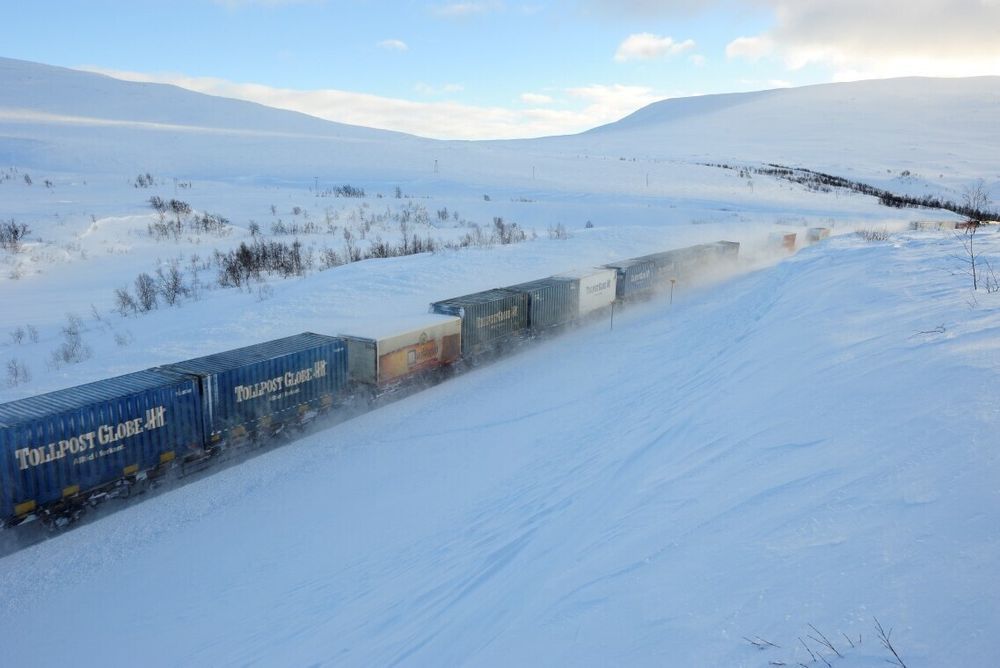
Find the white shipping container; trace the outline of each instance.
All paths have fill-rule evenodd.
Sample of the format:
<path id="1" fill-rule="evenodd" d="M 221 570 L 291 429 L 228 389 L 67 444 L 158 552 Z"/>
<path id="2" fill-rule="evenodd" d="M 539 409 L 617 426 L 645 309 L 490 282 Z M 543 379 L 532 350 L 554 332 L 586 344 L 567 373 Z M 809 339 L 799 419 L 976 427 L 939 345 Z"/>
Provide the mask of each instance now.
<path id="1" fill-rule="evenodd" d="M 426 314 L 419 317 L 379 322 L 364 328 L 364 334 L 341 335 L 347 341 L 348 355 L 348 373 L 352 380 L 381 387 L 401 381 L 414 374 L 454 362 L 459 358 L 461 351 L 461 319 L 457 317 L 432 314 Z"/>
<path id="2" fill-rule="evenodd" d="M 557 278 L 579 279 L 579 317 L 583 317 L 597 310 L 609 307 L 615 299 L 616 293 L 617 272 L 612 269 L 595 268 L 591 269 L 557 274 Z"/>

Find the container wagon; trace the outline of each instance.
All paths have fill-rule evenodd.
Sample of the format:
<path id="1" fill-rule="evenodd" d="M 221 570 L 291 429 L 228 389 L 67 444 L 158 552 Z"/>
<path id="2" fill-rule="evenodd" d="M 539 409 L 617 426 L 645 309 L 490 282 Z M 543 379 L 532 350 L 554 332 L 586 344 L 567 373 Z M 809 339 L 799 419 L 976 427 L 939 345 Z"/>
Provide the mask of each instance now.
<path id="1" fill-rule="evenodd" d="M 470 359 L 482 354 L 498 350 L 524 335 L 528 325 L 528 297 L 526 293 L 511 292 L 505 289 L 493 289 L 432 303 L 430 312 L 460 317 L 462 321 L 461 346 L 463 358 Z"/>
<path id="2" fill-rule="evenodd" d="M 315 416 L 317 412 L 330 408 L 347 390 L 347 348 L 343 339 L 311 333 L 296 335 L 165 366 L 169 370 L 196 376 L 202 401 L 200 408 L 206 458 L 224 446 L 238 444 L 280 431 L 285 425 L 301 423 Z"/>
<path id="3" fill-rule="evenodd" d="M 75 518 L 90 502 L 130 493 L 133 486 L 163 473 L 177 459 L 202 449 L 201 399 L 197 379 L 167 369 L 150 369 L 28 398 L 0 405 L 0 525 L 17 524 L 40 516 L 61 526 Z"/>
<path id="4" fill-rule="evenodd" d="M 554 278 L 575 283 L 577 287 L 577 295 L 576 318 L 585 318 L 596 312 L 609 308 L 616 298 L 616 292 L 617 272 L 613 269 L 601 268 L 592 269 L 558 274 Z"/>
<path id="5" fill-rule="evenodd" d="M 347 347 L 349 379 L 381 391 L 404 382 L 426 372 L 451 364 L 459 358 L 461 353 L 461 318 L 434 314 L 427 314 L 417 318 L 364 328 L 368 336 L 342 335 Z"/>
<path id="6" fill-rule="evenodd" d="M 527 294 L 528 298 L 528 326 L 533 333 L 538 333 L 568 324 L 576 320 L 578 316 L 579 294 L 579 283 L 550 277 L 506 287 L 507 290 Z"/>
<path id="7" fill-rule="evenodd" d="M 652 294 L 656 286 L 656 268 L 654 262 L 648 259 L 636 258 L 605 265 L 603 267 L 617 272 L 616 285 L 616 299 L 623 300 L 646 297 Z"/>

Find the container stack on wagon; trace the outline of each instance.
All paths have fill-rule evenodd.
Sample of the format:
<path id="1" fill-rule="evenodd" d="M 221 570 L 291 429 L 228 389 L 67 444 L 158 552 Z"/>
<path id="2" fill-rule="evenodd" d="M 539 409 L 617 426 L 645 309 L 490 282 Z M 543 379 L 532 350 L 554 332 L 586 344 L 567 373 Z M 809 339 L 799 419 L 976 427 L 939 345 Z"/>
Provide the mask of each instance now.
<path id="1" fill-rule="evenodd" d="M 343 335 L 347 348 L 349 380 L 379 390 L 384 390 L 432 370 L 447 366 L 458 360 L 461 353 L 461 318 L 434 314 L 426 314 L 418 318 L 387 324 L 377 324 L 367 327 L 365 336 Z"/>
<path id="2" fill-rule="evenodd" d="M 577 282 L 551 277 L 509 286 L 505 289 L 513 292 L 526 294 L 528 298 L 528 327 L 534 333 L 539 333 L 566 325 L 576 320 L 578 316 L 579 297 L 578 292 L 579 286 Z"/>
<path id="3" fill-rule="evenodd" d="M 528 327 L 528 294 L 521 292 L 513 292 L 506 289 L 498 288 L 431 303 L 431 312 L 459 317 L 462 321 L 461 345 L 463 358 L 471 358 L 501 349 L 506 345 L 523 336 Z"/>
<path id="4" fill-rule="evenodd" d="M 616 297 L 617 270 L 607 268 L 594 268 L 586 270 L 562 273 L 553 277 L 558 279 L 572 282 L 576 285 L 577 303 L 576 310 L 577 318 L 584 318 L 604 310 L 610 308 Z"/>
<path id="5" fill-rule="evenodd" d="M 310 333 L 293 336 L 169 365 L 163 368 L 197 377 L 202 398 L 202 420 L 207 450 L 269 434 L 287 424 L 300 422 L 333 405 L 347 389 L 347 348 L 342 338 Z"/>
<path id="6" fill-rule="evenodd" d="M 130 485 L 146 478 L 202 446 L 203 436 L 200 418 L 201 404 L 198 383 L 190 376 L 164 369 L 150 369 L 0 405 L 0 519 L 12 518 L 12 524 L 32 517 L 36 510 L 55 504 L 69 514 L 98 495 L 115 495 L 127 491 Z"/>

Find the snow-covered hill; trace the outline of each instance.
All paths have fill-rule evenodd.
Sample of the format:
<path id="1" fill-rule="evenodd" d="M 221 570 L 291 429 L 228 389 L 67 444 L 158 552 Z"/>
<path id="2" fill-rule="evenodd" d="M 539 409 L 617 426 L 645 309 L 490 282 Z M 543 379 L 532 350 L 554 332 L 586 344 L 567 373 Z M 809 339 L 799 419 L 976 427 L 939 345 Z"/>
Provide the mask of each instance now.
<path id="1" fill-rule="evenodd" d="M 830 171 L 846 176 L 872 177 L 888 170 L 897 175 L 905 170 L 931 180 L 977 177 L 997 179 L 995 156 L 1000 152 L 1000 76 L 959 79 L 910 78 L 830 84 L 739 94 L 716 95 L 668 100 L 650 105 L 617 122 L 583 134 L 605 150 L 615 146 L 647 147 L 642 153 L 716 160 L 724 157 L 738 161 L 768 161 Z"/>
<path id="2" fill-rule="evenodd" d="M 743 242 L 740 273 L 710 285 L 680 285 L 674 307 L 656 301 L 524 350 L 519 354 L 106 515 L 61 535 L 0 558 L 0 622 L 9 630 L 0 663 L 23 666 L 71 661 L 107 665 L 646 665 L 715 666 L 822 665 L 808 653 L 820 653 L 836 668 L 887 665 L 872 618 L 895 628 L 892 639 L 909 666 L 996 665 L 1000 500 L 997 489 L 1000 411 L 991 390 L 1000 369 L 1000 292 L 970 289 L 961 239 L 945 231 L 905 232 L 914 218 L 956 219 L 940 212 L 888 209 L 857 193 L 817 190 L 717 164 L 793 163 L 909 193 L 957 198 L 976 178 L 1000 193 L 997 79 L 901 80 L 666 101 L 584 135 L 508 142 L 443 142 L 335 124 L 260 106 L 12 60 L 0 60 L 0 222 L 26 223 L 32 232 L 18 250 L 0 250 L 0 367 L 7 370 L 0 401 L 308 330 L 331 334 L 426 310 L 429 301 L 659 250 L 724 238 Z M 293 244 L 313 258 L 340 258 L 291 277 L 268 276 L 240 289 L 218 284 L 219 254 L 258 241 Z M 145 313 L 115 311 L 115 290 L 132 288 L 138 273 L 179 268 L 191 292 Z M 439 242 L 434 253 L 342 264 L 350 249 L 417 235 Z M 830 227 L 834 238 L 791 257 L 775 255 L 772 234 L 803 233 L 810 226 Z M 536 234 L 519 244 L 444 245 L 491 229 L 498 218 Z M 990 228 L 975 237 L 981 266 L 1000 267 L 1000 236 Z M 157 213 L 154 198 L 191 204 L 191 213 Z M 85 354 L 59 362 L 60 347 L 75 336 Z M 810 623 L 833 640 L 843 659 L 811 639 Z M 854 229 L 886 230 L 891 240 L 865 243 Z"/>

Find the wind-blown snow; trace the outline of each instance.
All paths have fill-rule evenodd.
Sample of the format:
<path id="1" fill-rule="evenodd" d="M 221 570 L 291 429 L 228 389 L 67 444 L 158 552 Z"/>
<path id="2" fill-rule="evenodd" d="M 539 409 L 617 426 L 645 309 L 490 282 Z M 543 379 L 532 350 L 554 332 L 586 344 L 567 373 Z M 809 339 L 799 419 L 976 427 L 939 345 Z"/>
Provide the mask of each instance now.
<path id="1" fill-rule="evenodd" d="M 521 142 L 441 142 L 345 126 L 238 102 L 0 58 L 0 162 L 17 168 L 0 185 L 0 219 L 30 222 L 33 234 L 19 254 L 0 251 L 0 362 L 24 361 L 32 380 L 0 389 L 5 400 L 303 331 L 338 334 L 425 312 L 430 301 L 659 250 L 724 238 L 743 242 L 740 271 L 705 285 L 680 285 L 673 307 L 661 300 L 618 310 L 614 317 L 523 347 L 517 354 L 348 420 L 333 422 L 242 462 L 108 511 L 72 530 L 0 557 L 0 622 L 8 631 L 2 663 L 23 666 L 69 662 L 105 665 L 613 665 L 722 666 L 815 665 L 800 638 L 837 667 L 887 665 L 872 624 L 879 617 L 910 667 L 997 664 L 1000 495 L 997 449 L 1000 406 L 990 392 L 1000 370 L 1000 292 L 971 291 L 960 241 L 949 232 L 903 232 L 913 218 L 955 218 L 936 212 L 886 209 L 857 194 L 823 192 L 703 164 L 793 162 L 904 192 L 958 197 L 972 179 L 998 182 L 997 79 L 889 81 L 668 101 L 585 135 Z M 240 290 L 205 287 L 199 298 L 127 319 L 112 312 L 113 290 L 177 257 L 185 263 L 251 239 L 251 222 L 269 224 L 334 221 L 338 231 L 297 235 L 307 248 L 342 250 L 345 221 L 422 208 L 430 220 L 409 230 L 449 240 L 498 216 L 539 233 L 535 241 L 355 263 Z M 149 196 L 177 197 L 232 221 L 223 237 L 187 232 L 175 241 L 150 237 Z M 69 312 L 78 314 L 91 357 L 75 365 L 48 364 Z M 769 235 L 829 226 L 836 236 L 782 260 L 764 248 Z M 1000 267 L 1000 236 L 989 227 L 975 236 L 980 258 Z M 346 182 L 367 189 L 363 200 L 317 196 Z M 834 640 L 842 659 L 808 639 L 811 624 Z M 865 243 L 851 230 L 886 227 L 890 242 Z M 11 336 L 26 324 L 38 328 L 38 342 Z M 151 188 L 133 188 L 135 176 L 150 171 L 156 180 Z M 563 222 L 571 238 L 551 240 L 545 231 Z M 467 223 L 434 216 L 443 206 Z M 744 637 L 780 645 L 758 651 Z M 393 222 L 370 233 L 394 235 Z"/>

